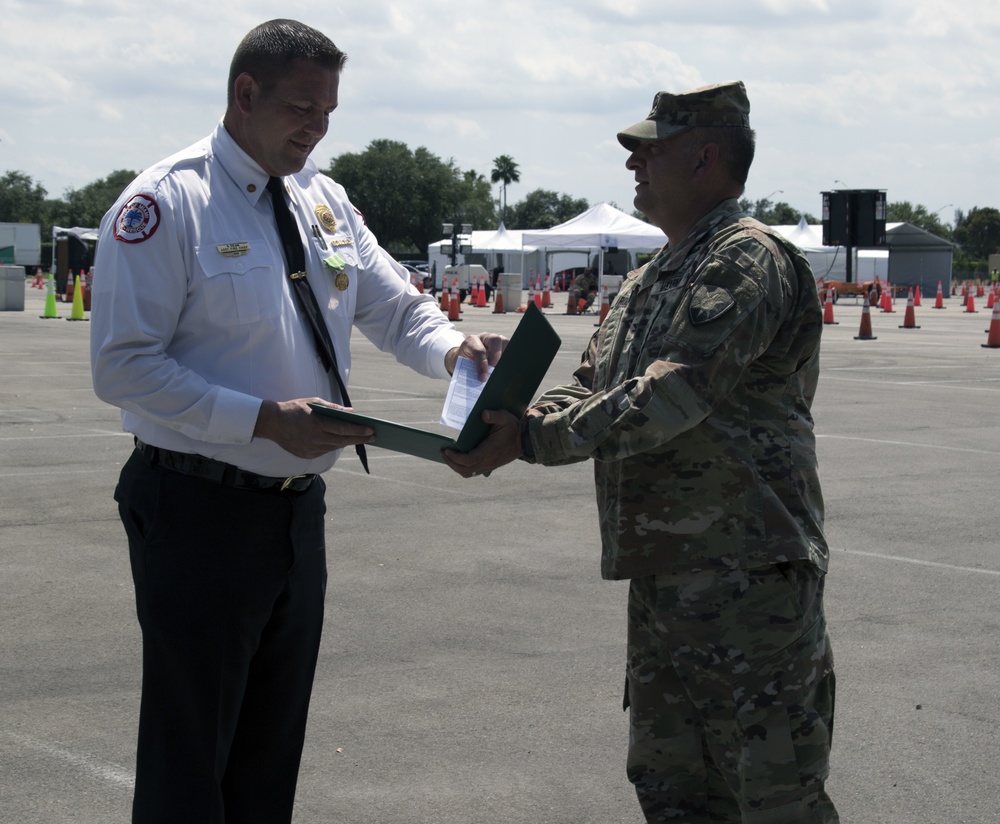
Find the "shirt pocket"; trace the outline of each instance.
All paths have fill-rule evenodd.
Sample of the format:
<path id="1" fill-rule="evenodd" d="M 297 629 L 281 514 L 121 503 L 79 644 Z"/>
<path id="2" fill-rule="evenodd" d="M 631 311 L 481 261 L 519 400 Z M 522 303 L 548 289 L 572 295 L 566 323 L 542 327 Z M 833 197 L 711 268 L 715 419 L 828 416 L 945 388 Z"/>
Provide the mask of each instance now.
<path id="1" fill-rule="evenodd" d="M 228 241 L 206 244 L 196 247 L 195 254 L 204 279 L 204 287 L 208 306 L 213 307 L 212 316 L 223 325 L 239 325 L 250 324 L 279 316 L 282 304 L 282 272 L 275 264 L 273 253 L 263 239 L 251 239 L 245 252 L 229 256 L 223 254 L 218 248 L 229 245 Z"/>

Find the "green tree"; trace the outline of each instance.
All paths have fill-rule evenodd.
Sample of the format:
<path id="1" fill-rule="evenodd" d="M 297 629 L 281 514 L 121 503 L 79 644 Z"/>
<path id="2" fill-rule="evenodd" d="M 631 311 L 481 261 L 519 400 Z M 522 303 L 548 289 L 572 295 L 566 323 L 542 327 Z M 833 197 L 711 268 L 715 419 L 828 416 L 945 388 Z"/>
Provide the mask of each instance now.
<path id="1" fill-rule="evenodd" d="M 985 267 L 989 255 L 1000 253 L 1000 210 L 988 207 L 984 208 L 975 207 L 966 214 L 960 211 L 956 212 L 956 226 L 953 233 L 953 239 L 968 257 Z"/>
<path id="2" fill-rule="evenodd" d="M 766 198 L 753 201 L 748 198 L 744 198 L 739 201 L 739 205 L 742 210 L 756 219 L 767 225 L 797 225 L 804 216 L 807 223 L 814 224 L 820 223 L 814 216 L 808 213 L 800 212 L 784 201 L 774 202 Z"/>
<path id="3" fill-rule="evenodd" d="M 517 163 L 509 156 L 505 154 L 493 159 L 494 166 L 491 173 L 491 183 L 501 182 L 501 197 L 502 203 L 501 214 L 505 224 L 507 219 L 507 199 L 506 195 L 508 185 L 513 182 L 519 182 L 520 176 Z"/>
<path id="4" fill-rule="evenodd" d="M 906 222 L 944 239 L 951 239 L 952 231 L 950 227 L 940 221 L 937 214 L 929 212 L 922 204 L 913 205 L 907 201 L 888 203 L 886 209 L 886 222 Z"/>
<path id="5" fill-rule="evenodd" d="M 30 176 L 20 171 L 9 171 L 0 178 L 0 222 L 27 223 L 42 223 L 45 211 L 46 191 L 39 183 L 34 182 Z"/>
<path id="6" fill-rule="evenodd" d="M 354 205 L 364 214 L 367 225 L 374 232 L 382 246 L 396 255 L 424 253 L 429 243 L 439 240 L 442 222 L 470 223 L 480 228 L 492 226 L 495 219 L 489 184 L 474 172 L 462 172 L 451 159 L 443 161 L 423 147 L 412 151 L 403 142 L 381 139 L 371 142 L 363 152 L 347 153 L 334 158 L 325 172 L 345 187 Z"/>
<path id="7" fill-rule="evenodd" d="M 546 229 L 566 221 L 586 210 L 589 206 L 587 199 L 575 198 L 566 194 L 560 194 L 552 190 L 536 189 L 528 194 L 524 199 L 512 207 L 508 228 L 525 229 Z"/>
<path id="8" fill-rule="evenodd" d="M 76 226 L 94 228 L 98 227 L 103 216 L 114 204 L 123 191 L 136 177 L 136 171 L 121 169 L 78 189 L 67 189 L 65 196 L 65 208 L 60 211 L 60 217 L 66 226 Z"/>

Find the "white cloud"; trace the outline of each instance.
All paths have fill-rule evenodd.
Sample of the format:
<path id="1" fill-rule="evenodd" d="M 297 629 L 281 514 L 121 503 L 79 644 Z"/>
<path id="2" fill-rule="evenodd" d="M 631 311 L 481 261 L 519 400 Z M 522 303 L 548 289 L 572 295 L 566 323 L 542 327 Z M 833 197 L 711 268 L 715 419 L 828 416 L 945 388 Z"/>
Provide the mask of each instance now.
<path id="1" fill-rule="evenodd" d="M 322 164 L 339 152 L 359 150 L 376 138 L 397 139 L 488 175 L 494 156 L 510 153 L 521 166 L 522 181 L 510 194 L 517 198 L 538 187 L 629 207 L 633 187 L 614 133 L 645 115 L 655 92 L 741 78 L 748 86 L 759 145 L 747 195 L 759 198 L 778 188 L 796 208 L 819 213 L 819 193 L 839 178 L 852 185 L 887 187 L 890 200 L 905 199 L 932 208 L 951 201 L 959 208 L 996 204 L 996 142 L 1000 129 L 994 85 L 1000 73 L 1000 4 L 957 0 L 680 0 L 567 0 L 563 2 L 454 0 L 287 1 L 276 8 L 271 0 L 178 1 L 138 13 L 132 0 L 3 0 L 6 52 L 0 83 L 0 171 L 20 168 L 55 194 L 123 168 L 140 169 L 208 133 L 223 112 L 228 64 L 239 38 L 254 24 L 279 15 L 303 20 L 327 32 L 349 55 L 338 112 L 316 159 Z"/>

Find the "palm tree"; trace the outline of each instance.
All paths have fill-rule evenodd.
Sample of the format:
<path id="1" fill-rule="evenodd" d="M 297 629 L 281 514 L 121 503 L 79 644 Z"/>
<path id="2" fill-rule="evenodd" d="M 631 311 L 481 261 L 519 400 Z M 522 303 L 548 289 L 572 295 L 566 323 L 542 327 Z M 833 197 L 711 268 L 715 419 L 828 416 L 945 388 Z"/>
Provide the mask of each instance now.
<path id="1" fill-rule="evenodd" d="M 494 166 L 491 175 L 491 183 L 502 182 L 502 213 L 504 222 L 506 222 L 506 189 L 509 184 L 519 182 L 520 177 L 518 169 L 518 165 L 509 155 L 502 155 L 494 159 Z"/>

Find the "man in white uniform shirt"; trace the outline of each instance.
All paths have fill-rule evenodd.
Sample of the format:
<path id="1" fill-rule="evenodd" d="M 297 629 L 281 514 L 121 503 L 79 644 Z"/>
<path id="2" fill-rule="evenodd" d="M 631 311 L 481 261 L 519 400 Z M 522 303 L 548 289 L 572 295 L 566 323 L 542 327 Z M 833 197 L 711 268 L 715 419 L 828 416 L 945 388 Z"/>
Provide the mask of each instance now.
<path id="1" fill-rule="evenodd" d="M 421 374 L 447 379 L 459 354 L 476 359 L 482 375 L 499 357 L 505 339 L 489 334 L 466 338 L 444 319 L 435 302 L 402 281 L 340 186 L 319 172 L 308 157 L 327 130 L 345 57 L 322 33 L 295 21 L 274 19 L 246 35 L 232 59 L 225 118 L 208 138 L 144 171 L 128 188 L 102 221 L 92 305 L 92 369 L 97 396 L 122 409 L 123 428 L 136 436 L 136 449 L 124 467 L 115 495 L 127 535 L 143 643 L 143 675 L 133 819 L 134 823 L 289 822 L 322 623 L 326 577 L 323 472 L 331 468 L 344 447 L 373 442 L 373 431 L 313 413 L 309 401 L 347 406 L 351 326 Z M 305 277 L 333 343 L 333 367 L 328 371 L 303 307 L 304 300 L 291 275 Z M 275 221 L 286 208 L 292 214 L 304 248 L 304 276 L 294 270 Z"/>

